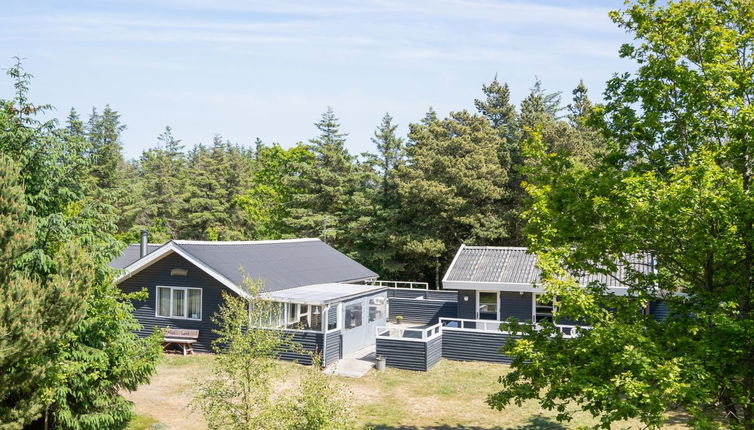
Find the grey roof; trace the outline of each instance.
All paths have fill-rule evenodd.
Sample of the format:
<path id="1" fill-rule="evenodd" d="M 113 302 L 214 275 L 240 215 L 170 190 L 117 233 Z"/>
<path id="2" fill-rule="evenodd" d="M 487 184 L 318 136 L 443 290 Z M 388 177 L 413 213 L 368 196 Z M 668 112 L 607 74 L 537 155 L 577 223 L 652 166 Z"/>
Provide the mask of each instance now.
<path id="1" fill-rule="evenodd" d="M 110 262 L 110 266 L 117 269 L 122 269 L 128 266 L 139 259 L 140 248 L 140 244 L 132 244 L 127 246 L 121 255 L 117 257 Z M 162 246 L 162 244 L 148 244 L 148 253 L 150 253 Z"/>
<path id="2" fill-rule="evenodd" d="M 239 286 L 243 284 L 244 274 L 250 278 L 263 280 L 265 291 L 273 291 L 314 284 L 346 282 L 379 277 L 376 273 L 370 270 L 318 239 L 297 239 L 293 240 L 283 240 L 235 242 L 187 241 L 178 240 L 170 241 L 173 245 Z M 128 254 L 112 261 L 111 265 L 117 268 L 125 268 L 130 258 L 138 257 L 138 245 L 135 245 L 136 252 L 132 251 L 133 245 L 126 250 Z"/>
<path id="3" fill-rule="evenodd" d="M 527 248 L 513 247 L 469 246 L 463 246 L 458 252 L 444 279 L 453 282 L 482 282 L 506 284 L 538 284 L 540 273 L 536 266 L 537 259 L 535 255 L 528 253 Z M 610 274 L 579 274 L 578 279 L 580 284 L 585 285 L 595 281 L 602 283 L 609 287 L 624 287 L 622 280 L 626 280 L 627 275 L 630 270 L 642 273 L 649 273 L 652 269 L 652 258 L 647 254 L 635 254 L 628 257 L 630 269 L 623 265 L 619 264 L 616 271 Z"/>
<path id="4" fill-rule="evenodd" d="M 350 297 L 354 297 L 387 289 L 387 287 L 371 285 L 366 285 L 335 283 L 327 283 L 325 284 L 309 285 L 283 290 L 275 291 L 268 294 L 268 298 L 275 301 L 309 304 L 326 304 L 341 301 Z"/>

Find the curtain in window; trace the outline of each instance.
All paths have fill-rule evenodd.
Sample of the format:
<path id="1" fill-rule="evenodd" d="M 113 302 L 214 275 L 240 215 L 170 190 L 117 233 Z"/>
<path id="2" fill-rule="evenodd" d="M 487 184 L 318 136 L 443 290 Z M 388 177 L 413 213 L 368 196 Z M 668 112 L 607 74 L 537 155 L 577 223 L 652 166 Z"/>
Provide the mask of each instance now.
<path id="1" fill-rule="evenodd" d="M 184 304 L 185 298 L 185 291 L 183 290 L 173 289 L 173 297 L 172 316 L 177 317 L 186 317 L 185 312 Z"/>
<path id="2" fill-rule="evenodd" d="M 195 289 L 188 289 L 188 318 L 201 319 L 201 290 Z"/>
<path id="3" fill-rule="evenodd" d="M 310 329 L 319 331 L 322 330 L 322 308 L 319 306 L 311 306 L 311 312 L 310 321 L 311 319 Z"/>
<path id="4" fill-rule="evenodd" d="M 167 288 L 159 287 L 157 290 L 157 313 L 159 316 L 168 317 L 170 316 L 171 288 Z"/>

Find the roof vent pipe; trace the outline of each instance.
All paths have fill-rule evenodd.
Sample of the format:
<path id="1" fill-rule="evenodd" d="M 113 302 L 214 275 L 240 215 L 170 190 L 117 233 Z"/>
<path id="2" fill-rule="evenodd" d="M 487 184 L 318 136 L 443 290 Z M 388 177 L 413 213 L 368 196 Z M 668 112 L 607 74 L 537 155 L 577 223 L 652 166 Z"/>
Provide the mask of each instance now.
<path id="1" fill-rule="evenodd" d="M 147 253 L 148 247 L 148 232 L 145 228 L 141 230 L 140 245 L 140 258 L 142 258 L 146 256 L 148 252 Z"/>

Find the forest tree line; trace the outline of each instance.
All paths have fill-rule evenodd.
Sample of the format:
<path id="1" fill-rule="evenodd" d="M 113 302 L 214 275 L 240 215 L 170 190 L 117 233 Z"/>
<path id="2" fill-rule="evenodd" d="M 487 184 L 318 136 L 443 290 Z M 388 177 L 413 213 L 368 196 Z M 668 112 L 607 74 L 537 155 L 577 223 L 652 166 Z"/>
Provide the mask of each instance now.
<path id="1" fill-rule="evenodd" d="M 160 243 L 172 239 L 215 240 L 259 240 L 318 236 L 381 275 L 384 279 L 423 280 L 436 285 L 459 245 L 524 245 L 521 216 L 524 207 L 526 178 L 522 168 L 528 163 L 520 148 L 533 129 L 541 133 L 551 152 L 567 152 L 574 162 L 591 164 L 603 145 L 598 133 L 585 123 L 592 106 L 582 81 L 572 92 L 572 99 L 565 107 L 560 92 L 545 92 L 539 79 L 518 106 L 511 101 L 509 85 L 494 78 L 474 101 L 476 111 L 458 110 L 442 118 L 431 107 L 422 119 L 410 124 L 407 137 L 398 135 L 393 117 L 388 112 L 381 118 L 371 139 L 377 152 L 355 155 L 348 151 L 348 137 L 333 109 L 329 107 L 315 124 L 315 137 L 288 148 L 256 140 L 254 146 L 243 146 L 215 136 L 211 144 L 199 144 L 188 149 L 167 126 L 154 145 L 135 160 L 124 160 L 122 134 L 125 127 L 118 112 L 109 106 L 99 111 L 94 108 L 85 121 L 72 109 L 63 127 L 71 138 L 89 143 L 85 156 L 92 160 L 91 175 L 98 193 L 109 198 L 118 216 L 116 236 L 126 242 L 136 242 L 140 229 L 148 229 L 154 242 Z"/>

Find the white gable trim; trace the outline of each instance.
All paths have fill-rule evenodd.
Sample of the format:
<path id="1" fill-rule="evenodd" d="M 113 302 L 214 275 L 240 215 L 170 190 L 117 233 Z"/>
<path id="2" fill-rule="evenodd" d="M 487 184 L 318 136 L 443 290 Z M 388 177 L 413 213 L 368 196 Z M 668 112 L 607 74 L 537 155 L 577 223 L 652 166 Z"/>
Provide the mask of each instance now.
<path id="1" fill-rule="evenodd" d="M 442 284 L 442 288 L 445 288 L 445 285 L 448 277 L 452 271 L 456 262 L 466 246 L 462 243 L 460 247 L 454 257 L 441 282 Z"/>
<path id="2" fill-rule="evenodd" d="M 123 269 L 122 273 L 115 279 L 115 283 L 118 284 L 148 267 L 155 262 L 172 253 L 176 253 L 190 262 L 231 290 L 242 297 L 247 297 L 248 295 L 243 289 L 178 246 L 174 241 L 170 241 L 161 247 Z"/>

